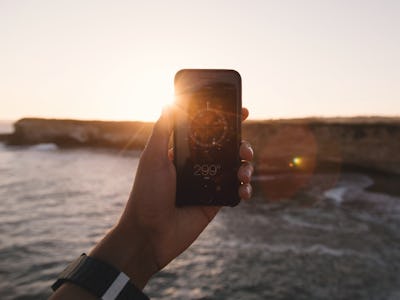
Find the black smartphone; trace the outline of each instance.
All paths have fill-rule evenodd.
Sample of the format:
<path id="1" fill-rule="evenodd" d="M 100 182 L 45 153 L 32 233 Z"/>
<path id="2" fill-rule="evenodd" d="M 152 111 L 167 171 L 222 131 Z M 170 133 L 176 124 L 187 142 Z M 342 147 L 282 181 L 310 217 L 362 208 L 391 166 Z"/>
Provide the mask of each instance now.
<path id="1" fill-rule="evenodd" d="M 236 206 L 240 200 L 238 189 L 240 184 L 237 174 L 240 163 L 239 149 L 241 141 L 241 78 L 239 73 L 233 70 L 211 69 L 184 69 L 176 73 L 174 82 L 175 90 L 174 141 L 174 162 L 177 174 L 176 195 L 176 206 L 194 205 Z"/>

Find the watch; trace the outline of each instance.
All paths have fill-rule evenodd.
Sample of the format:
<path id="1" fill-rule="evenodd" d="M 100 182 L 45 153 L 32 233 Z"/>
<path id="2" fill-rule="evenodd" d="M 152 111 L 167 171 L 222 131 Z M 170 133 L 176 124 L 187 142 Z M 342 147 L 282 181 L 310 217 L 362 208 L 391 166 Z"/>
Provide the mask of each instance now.
<path id="1" fill-rule="evenodd" d="M 64 271 L 60 274 L 56 282 L 52 286 L 52 288 L 55 292 L 64 282 L 71 282 L 85 289 L 90 292 L 98 298 L 104 300 L 126 300 L 130 299 L 139 300 L 149 300 L 149 298 L 138 288 L 131 283 L 129 278 L 125 273 L 121 272 L 112 266 L 98 259 L 82 254 L 80 257 L 68 265 Z"/>

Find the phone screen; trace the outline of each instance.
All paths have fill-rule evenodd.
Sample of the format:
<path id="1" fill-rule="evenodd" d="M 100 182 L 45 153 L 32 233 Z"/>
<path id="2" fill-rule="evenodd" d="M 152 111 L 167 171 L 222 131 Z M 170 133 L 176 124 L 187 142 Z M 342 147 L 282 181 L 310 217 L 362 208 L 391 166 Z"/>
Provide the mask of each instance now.
<path id="1" fill-rule="evenodd" d="M 238 189 L 240 183 L 237 177 L 237 172 L 240 165 L 239 149 L 241 138 L 241 81 L 240 76 L 236 71 L 228 70 L 181 70 L 175 77 L 176 110 L 174 124 L 174 161 L 177 173 L 176 205 L 223 205 L 234 206 L 239 202 Z"/>

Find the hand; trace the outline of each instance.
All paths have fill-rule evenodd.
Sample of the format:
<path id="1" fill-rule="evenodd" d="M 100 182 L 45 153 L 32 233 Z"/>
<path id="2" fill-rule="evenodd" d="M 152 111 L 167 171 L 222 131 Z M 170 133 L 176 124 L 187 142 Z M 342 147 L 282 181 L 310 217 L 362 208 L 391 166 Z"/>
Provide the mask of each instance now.
<path id="1" fill-rule="evenodd" d="M 171 110 L 165 110 L 155 125 L 151 136 L 140 158 L 133 188 L 124 212 L 118 224 L 92 252 L 91 255 L 107 261 L 126 273 L 139 288 L 143 288 L 151 276 L 161 269 L 191 245 L 219 211 L 220 207 L 212 206 L 193 206 L 175 207 L 176 171 L 172 159 L 172 150 L 168 151 L 168 146 L 172 130 Z M 250 184 L 253 168 L 250 162 L 253 157 L 253 151 L 249 143 L 243 141 L 240 148 L 240 156 L 244 162 L 238 172 L 238 178 L 243 183 L 240 187 L 238 192 L 241 198 L 245 200 L 251 198 L 252 188 Z M 248 109 L 242 109 L 242 119 L 245 120 L 248 116 Z"/>

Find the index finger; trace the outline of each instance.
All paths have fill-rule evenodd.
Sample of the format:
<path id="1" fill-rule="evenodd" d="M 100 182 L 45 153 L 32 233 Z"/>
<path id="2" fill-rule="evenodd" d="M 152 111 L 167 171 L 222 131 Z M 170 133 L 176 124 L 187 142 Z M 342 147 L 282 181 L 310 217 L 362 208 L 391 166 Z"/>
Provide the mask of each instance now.
<path id="1" fill-rule="evenodd" d="M 249 112 L 247 108 L 243 107 L 242 110 L 241 114 L 242 118 L 242 121 L 246 120 L 248 117 L 249 116 Z"/>

